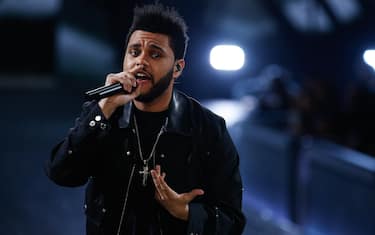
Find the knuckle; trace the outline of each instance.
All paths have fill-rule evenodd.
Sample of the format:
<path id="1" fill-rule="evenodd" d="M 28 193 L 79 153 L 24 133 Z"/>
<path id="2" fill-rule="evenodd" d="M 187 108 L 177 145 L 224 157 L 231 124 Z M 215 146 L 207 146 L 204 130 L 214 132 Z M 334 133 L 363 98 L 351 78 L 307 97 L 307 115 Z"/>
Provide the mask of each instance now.
<path id="1" fill-rule="evenodd" d="M 114 77 L 114 74 L 113 73 L 109 73 L 108 75 L 107 73 L 106 79 L 108 80 Z"/>

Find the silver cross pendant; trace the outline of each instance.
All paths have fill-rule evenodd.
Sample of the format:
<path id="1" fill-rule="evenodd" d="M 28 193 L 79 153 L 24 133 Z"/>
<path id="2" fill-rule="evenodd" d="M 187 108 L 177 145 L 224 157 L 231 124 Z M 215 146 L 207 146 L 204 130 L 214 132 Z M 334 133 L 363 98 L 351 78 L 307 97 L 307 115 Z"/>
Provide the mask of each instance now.
<path id="1" fill-rule="evenodd" d="M 147 164 L 143 166 L 143 171 L 139 171 L 139 172 L 142 176 L 142 186 L 146 187 L 147 183 L 147 178 L 150 173 L 149 171 L 148 164 Z"/>

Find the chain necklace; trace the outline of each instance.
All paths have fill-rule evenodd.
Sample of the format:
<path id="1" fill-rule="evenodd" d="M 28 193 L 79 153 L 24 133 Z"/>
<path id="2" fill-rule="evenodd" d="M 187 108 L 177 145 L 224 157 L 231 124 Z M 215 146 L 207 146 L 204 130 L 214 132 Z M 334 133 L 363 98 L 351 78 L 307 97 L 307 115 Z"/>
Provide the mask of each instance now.
<path id="1" fill-rule="evenodd" d="M 159 141 L 160 137 L 164 132 L 166 128 L 168 121 L 168 116 L 166 119 L 160 130 L 152 147 L 152 149 L 149 156 L 145 159 L 143 156 L 142 148 L 141 147 L 140 136 L 136 117 L 137 116 L 133 115 L 134 118 L 135 134 L 136 132 L 138 150 L 141 161 L 142 159 L 143 166 L 142 170 L 138 173 L 142 175 L 142 186 L 146 187 L 148 175 L 150 174 L 148 163 L 151 158 L 153 158 L 153 167 L 155 167 L 155 153 L 156 147 Z"/>

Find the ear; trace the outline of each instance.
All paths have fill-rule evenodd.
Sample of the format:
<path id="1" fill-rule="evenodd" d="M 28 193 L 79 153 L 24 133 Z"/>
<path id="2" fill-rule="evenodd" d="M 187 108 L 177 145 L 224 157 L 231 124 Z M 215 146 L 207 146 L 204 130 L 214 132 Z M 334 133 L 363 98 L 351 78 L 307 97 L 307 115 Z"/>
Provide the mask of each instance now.
<path id="1" fill-rule="evenodd" d="M 177 62 L 176 67 L 176 71 L 181 71 L 181 67 Z"/>
<path id="2" fill-rule="evenodd" d="M 184 59 L 180 59 L 175 61 L 175 65 L 173 74 L 173 78 L 176 79 L 181 75 L 183 70 L 185 66 L 185 62 Z"/>

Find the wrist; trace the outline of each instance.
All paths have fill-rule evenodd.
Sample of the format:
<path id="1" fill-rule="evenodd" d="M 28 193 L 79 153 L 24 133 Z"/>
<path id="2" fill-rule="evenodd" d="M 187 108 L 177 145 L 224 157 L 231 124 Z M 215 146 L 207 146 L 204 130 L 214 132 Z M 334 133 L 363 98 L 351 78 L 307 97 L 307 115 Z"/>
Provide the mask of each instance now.
<path id="1" fill-rule="evenodd" d="M 102 112 L 106 119 L 109 119 L 116 109 L 118 107 L 112 103 L 107 101 L 107 99 L 101 99 L 98 104 Z"/>
<path id="2" fill-rule="evenodd" d="M 178 216 L 176 216 L 177 218 L 182 220 L 184 221 L 188 221 L 189 211 L 189 205 L 186 205 L 185 207 Z"/>

